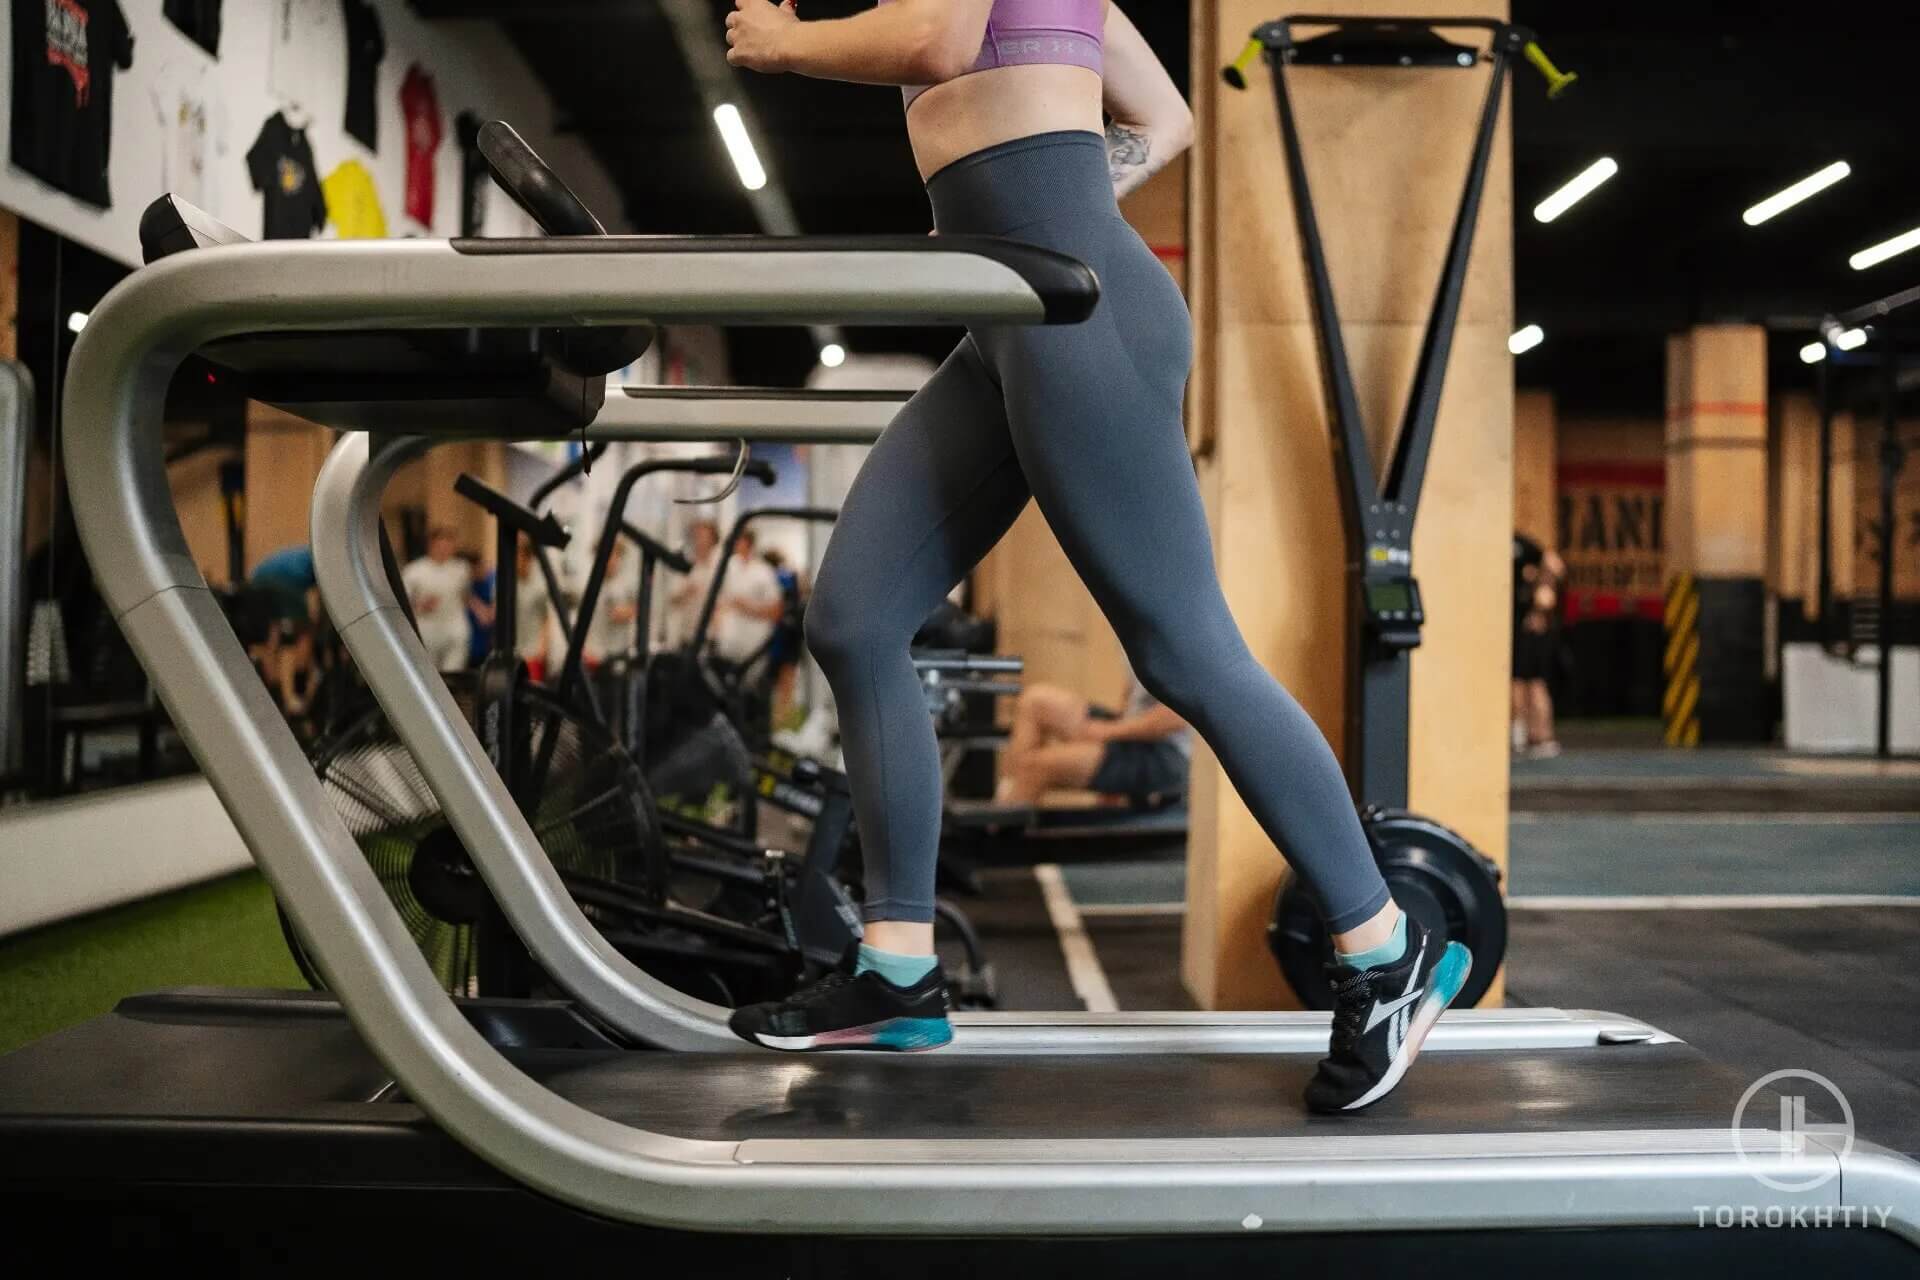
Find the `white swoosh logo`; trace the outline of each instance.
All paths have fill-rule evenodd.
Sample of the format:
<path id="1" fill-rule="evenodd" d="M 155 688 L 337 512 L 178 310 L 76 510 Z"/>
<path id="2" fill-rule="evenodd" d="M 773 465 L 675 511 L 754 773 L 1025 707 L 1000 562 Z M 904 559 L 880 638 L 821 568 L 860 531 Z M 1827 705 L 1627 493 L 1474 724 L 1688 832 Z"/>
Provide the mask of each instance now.
<path id="1" fill-rule="evenodd" d="M 1370 1013 L 1364 1028 L 1364 1032 L 1369 1032 L 1394 1013 L 1420 998 L 1423 990 L 1416 990 L 1388 1002 L 1377 1003 Z"/>

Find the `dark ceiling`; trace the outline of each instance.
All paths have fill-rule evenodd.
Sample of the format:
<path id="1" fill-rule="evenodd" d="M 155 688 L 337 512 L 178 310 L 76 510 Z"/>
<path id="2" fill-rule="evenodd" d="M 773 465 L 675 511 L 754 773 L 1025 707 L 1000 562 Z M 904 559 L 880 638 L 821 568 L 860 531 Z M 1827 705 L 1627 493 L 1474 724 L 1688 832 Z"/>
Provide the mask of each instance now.
<path id="1" fill-rule="evenodd" d="M 1515 0 L 1515 19 L 1535 26 L 1558 61 L 1581 74 L 1577 88 L 1550 105 L 1529 71 L 1514 98 L 1516 319 L 1544 326 L 1549 340 L 1518 363 L 1522 382 L 1552 387 L 1569 407 L 1657 409 L 1662 400 L 1662 336 L 1699 320 L 1777 320 L 1847 307 L 1920 280 L 1920 253 L 1859 273 L 1847 268 L 1848 254 L 1920 223 L 1920 172 L 1910 149 L 1916 110 L 1911 59 L 1920 17 L 1825 22 L 1803 10 L 1773 17 L 1774 6 L 1692 2 L 1586 4 Z M 555 98 L 562 128 L 587 137 L 624 192 L 626 218 L 637 231 L 749 232 L 757 228 L 663 17 L 652 0 L 411 0 L 423 16 L 500 19 Z M 771 155 L 764 157 L 809 233 L 922 231 L 928 214 L 909 159 L 896 91 L 785 77 L 742 76 Z M 744 336 L 734 342 L 736 379 L 797 381 L 811 364 L 811 347 L 801 333 Z M 1755 230 L 1739 221 L 1745 206 L 1838 158 L 1850 161 L 1854 175 L 1835 189 Z M 1188 67 L 1187 4 L 1138 0 L 1127 8 L 1184 87 Z M 1535 223 L 1529 210 L 1541 198 L 1600 154 L 1619 160 L 1620 175 L 1551 226 Z M 944 349 L 951 335 L 874 331 L 851 335 L 861 349 Z M 1806 336 L 1782 331 L 1775 343 L 1779 378 L 1806 377 L 1793 354 Z M 805 0 L 807 17 L 835 17 L 866 7 L 869 0 Z M 732 4 L 713 0 L 716 29 Z"/>

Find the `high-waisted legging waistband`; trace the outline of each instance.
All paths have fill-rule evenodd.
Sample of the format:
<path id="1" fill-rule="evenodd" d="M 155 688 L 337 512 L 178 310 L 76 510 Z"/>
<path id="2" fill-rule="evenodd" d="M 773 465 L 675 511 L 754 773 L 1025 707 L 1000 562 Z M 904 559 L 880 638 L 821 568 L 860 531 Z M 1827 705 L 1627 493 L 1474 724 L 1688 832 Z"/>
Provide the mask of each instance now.
<path id="1" fill-rule="evenodd" d="M 926 185 L 937 229 L 951 233 L 1004 235 L 1040 221 L 1094 215 L 1118 216 L 1103 137 L 1081 129 L 1043 133 L 1001 143 L 956 160 L 933 174 Z"/>

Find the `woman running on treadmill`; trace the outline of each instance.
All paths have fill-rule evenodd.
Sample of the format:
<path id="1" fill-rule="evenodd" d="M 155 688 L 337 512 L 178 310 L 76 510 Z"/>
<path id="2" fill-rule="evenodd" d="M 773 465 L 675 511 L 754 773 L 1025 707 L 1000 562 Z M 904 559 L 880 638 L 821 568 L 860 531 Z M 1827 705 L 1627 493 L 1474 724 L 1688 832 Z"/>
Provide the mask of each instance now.
<path id="1" fill-rule="evenodd" d="M 904 87 L 907 127 L 938 233 L 1003 236 L 1065 253 L 1092 266 L 1103 286 L 1099 309 L 1082 325 L 974 327 L 883 434 L 848 494 L 818 575 L 804 630 L 837 701 L 866 865 L 866 932 L 855 963 L 784 1001 L 737 1010 L 731 1025 L 747 1040 L 776 1049 L 933 1049 L 951 1040 L 944 983 L 933 948 L 934 881 L 942 809 L 939 752 L 908 647 L 917 626 L 1003 535 L 1031 496 L 1107 617 L 1145 688 L 1204 737 L 1254 815 L 1313 891 L 1335 945 L 1333 1042 L 1305 1094 L 1314 1110 L 1360 1110 L 1390 1092 L 1465 979 L 1471 958 L 1457 942 L 1440 946 L 1392 903 L 1336 761 L 1313 721 L 1250 653 L 1224 600 L 1181 419 L 1191 355 L 1191 322 L 1176 284 L 1119 213 L 1116 203 L 1192 142 L 1188 107 L 1135 26 L 1105 0 L 888 0 L 848 18 L 802 22 L 792 1 L 738 0 L 727 20 L 730 62 L 753 70 Z"/>

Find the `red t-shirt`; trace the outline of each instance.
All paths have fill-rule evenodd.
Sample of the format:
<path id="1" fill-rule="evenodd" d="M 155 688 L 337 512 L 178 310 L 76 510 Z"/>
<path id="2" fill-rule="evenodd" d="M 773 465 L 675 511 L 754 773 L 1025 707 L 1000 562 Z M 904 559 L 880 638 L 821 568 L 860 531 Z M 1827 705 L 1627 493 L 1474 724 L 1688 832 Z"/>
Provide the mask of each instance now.
<path id="1" fill-rule="evenodd" d="M 405 210 L 409 217 L 424 226 L 432 227 L 436 181 L 434 157 L 442 138 L 443 128 L 433 80 L 417 63 L 410 66 L 400 89 L 400 100 L 405 122 L 407 156 Z"/>

